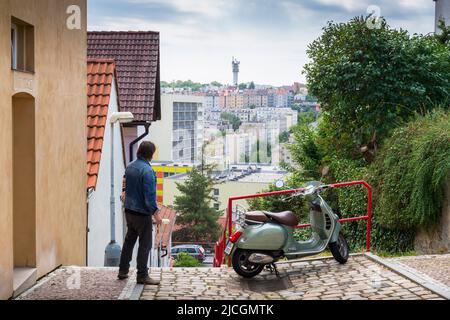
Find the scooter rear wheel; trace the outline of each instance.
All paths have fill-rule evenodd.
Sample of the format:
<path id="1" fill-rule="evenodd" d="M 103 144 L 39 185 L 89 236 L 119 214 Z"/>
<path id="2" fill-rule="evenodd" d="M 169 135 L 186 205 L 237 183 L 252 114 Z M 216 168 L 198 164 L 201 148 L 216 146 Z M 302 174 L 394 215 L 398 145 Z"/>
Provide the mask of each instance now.
<path id="1" fill-rule="evenodd" d="M 337 261 L 342 264 L 344 264 L 347 262 L 349 255 L 349 249 L 348 244 L 345 238 L 342 233 L 340 233 L 337 241 L 333 243 L 330 243 L 329 246 L 331 252 L 336 261 Z"/>
<path id="2" fill-rule="evenodd" d="M 232 260 L 232 266 L 236 273 L 243 277 L 247 278 L 251 278 L 257 275 L 264 269 L 264 265 L 260 264 L 255 264 L 248 261 L 249 256 L 253 253 L 253 251 L 247 250 L 238 249 L 233 253 Z"/>

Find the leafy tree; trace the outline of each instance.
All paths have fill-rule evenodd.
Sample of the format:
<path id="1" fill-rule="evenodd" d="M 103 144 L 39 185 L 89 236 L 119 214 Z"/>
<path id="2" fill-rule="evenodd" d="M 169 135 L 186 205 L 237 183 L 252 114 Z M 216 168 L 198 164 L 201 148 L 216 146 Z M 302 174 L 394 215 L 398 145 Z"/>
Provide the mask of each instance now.
<path id="1" fill-rule="evenodd" d="M 206 85 L 200 83 L 194 82 L 191 80 L 184 81 L 180 80 L 176 80 L 171 82 L 161 81 L 161 87 L 176 88 L 189 88 L 193 91 L 198 91 L 203 87 Z"/>
<path id="2" fill-rule="evenodd" d="M 220 87 L 224 86 L 220 83 L 221 82 L 214 81 L 210 83 L 211 86 Z"/>
<path id="3" fill-rule="evenodd" d="M 247 84 L 243 83 L 242 83 L 238 85 L 239 90 L 243 90 L 247 89 Z"/>
<path id="4" fill-rule="evenodd" d="M 436 34 L 435 36 L 438 41 L 443 44 L 450 44 L 450 26 L 446 26 L 445 23 L 445 21 L 441 19 L 438 23 L 438 27 L 441 31 L 440 34 Z"/>
<path id="5" fill-rule="evenodd" d="M 181 195 L 175 197 L 174 206 L 175 210 L 180 214 L 177 218 L 177 223 L 183 227 L 179 230 L 174 232 L 174 238 L 178 241 L 205 242 L 216 241 L 220 232 L 220 227 L 217 222 L 220 216 L 220 212 L 211 207 L 210 203 L 213 199 L 212 192 L 214 181 L 208 169 L 205 175 L 199 169 L 195 168 L 189 172 L 186 180 L 182 183 L 176 183 L 176 184 Z"/>
<path id="6" fill-rule="evenodd" d="M 317 117 L 317 112 L 314 111 L 310 109 L 308 111 L 300 112 L 298 112 L 298 123 L 301 124 L 309 124 L 315 121 Z"/>
<path id="7" fill-rule="evenodd" d="M 317 143 L 317 133 L 307 124 L 301 124 L 292 128 L 293 136 L 296 143 L 288 145 L 288 148 L 291 154 L 293 161 L 301 166 L 300 170 L 294 168 L 296 174 L 302 176 L 301 180 L 318 180 L 320 176 L 319 168 L 323 157 L 322 151 Z"/>
<path id="8" fill-rule="evenodd" d="M 406 31 L 391 29 L 383 18 L 380 28 L 371 29 L 366 26 L 366 18 L 356 16 L 347 23 L 329 23 L 323 30 L 323 35 L 309 45 L 307 53 L 312 61 L 305 68 L 310 93 L 317 97 L 328 120 L 339 124 L 333 133 L 337 136 L 344 133 L 350 137 L 353 147 L 358 150 L 376 149 L 378 144 L 391 130 L 410 118 L 416 112 L 424 113 L 440 103 L 448 105 L 450 89 L 450 49 L 432 37 L 418 35 L 410 36 Z"/>
<path id="9" fill-rule="evenodd" d="M 221 119 L 225 121 L 228 121 L 232 126 L 234 131 L 237 131 L 241 125 L 242 123 L 239 117 L 231 113 L 225 112 L 221 114 Z"/>
<path id="10" fill-rule="evenodd" d="M 286 131 L 282 132 L 279 136 L 279 143 L 287 143 L 289 141 L 289 137 L 290 135 L 289 131 Z"/>
<path id="11" fill-rule="evenodd" d="M 252 89 L 251 90 L 255 89 L 255 83 L 252 81 L 251 81 L 248 86 L 248 89 Z"/>
<path id="12" fill-rule="evenodd" d="M 308 102 L 317 102 L 317 98 L 311 95 L 307 95 L 305 101 Z"/>

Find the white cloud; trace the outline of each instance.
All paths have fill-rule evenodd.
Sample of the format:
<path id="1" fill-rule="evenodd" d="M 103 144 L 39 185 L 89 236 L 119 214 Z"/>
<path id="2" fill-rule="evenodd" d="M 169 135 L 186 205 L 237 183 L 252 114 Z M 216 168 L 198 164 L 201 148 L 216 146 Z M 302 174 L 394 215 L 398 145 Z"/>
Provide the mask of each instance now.
<path id="1" fill-rule="evenodd" d="M 431 0 L 413 0 L 415 1 L 407 0 L 398 0 L 397 3 L 399 6 L 405 8 L 418 11 L 420 10 L 424 10 L 423 11 L 430 9 L 429 8 L 434 5 L 431 2 Z"/>
<path id="2" fill-rule="evenodd" d="M 342 8 L 349 12 L 362 10 L 366 9 L 370 3 L 370 1 L 364 0 L 318 0 L 316 1 L 324 5 L 334 6 Z"/>
<path id="3" fill-rule="evenodd" d="M 307 61 L 306 50 L 308 44 L 320 35 L 321 31 L 327 20 L 346 21 L 356 14 L 365 14 L 369 4 L 379 5 L 382 15 L 387 12 L 389 25 L 397 28 L 402 27 L 414 32 L 426 32 L 433 30 L 434 17 L 432 8 L 434 7 L 432 0 L 406 1 L 402 0 L 397 4 L 388 0 L 315 0 L 316 4 L 293 0 L 274 0 L 270 8 L 276 10 L 271 21 L 263 20 L 271 16 L 260 7 L 271 1 L 235 0 L 126 0 L 130 6 L 152 4 L 161 5 L 161 11 L 168 9 L 162 5 L 169 5 L 170 20 L 154 19 L 161 16 L 151 10 L 143 11 L 145 18 L 129 16 L 121 12 L 107 16 L 100 13 L 90 19 L 89 30 L 148 30 L 159 31 L 161 35 L 161 76 L 163 80 L 188 79 L 205 83 L 215 80 L 225 83 L 232 83 L 231 57 L 236 56 L 241 62 L 240 82 L 254 81 L 263 84 L 281 85 L 304 80 L 301 70 Z M 331 6 L 331 10 L 319 10 L 317 4 Z M 406 16 L 413 13 L 415 18 Z"/>
<path id="4" fill-rule="evenodd" d="M 196 13 L 204 15 L 211 18 L 218 18 L 226 14 L 229 7 L 232 6 L 235 1 L 233 0 L 126 0 L 131 4 L 159 4 L 170 5 L 175 9 L 181 12 L 190 13 Z"/>
<path id="5" fill-rule="evenodd" d="M 292 21 L 297 22 L 303 22 L 310 19 L 310 18 L 317 13 L 300 3 L 297 3 L 289 1 L 282 1 L 280 5 L 284 8 L 287 15 Z"/>

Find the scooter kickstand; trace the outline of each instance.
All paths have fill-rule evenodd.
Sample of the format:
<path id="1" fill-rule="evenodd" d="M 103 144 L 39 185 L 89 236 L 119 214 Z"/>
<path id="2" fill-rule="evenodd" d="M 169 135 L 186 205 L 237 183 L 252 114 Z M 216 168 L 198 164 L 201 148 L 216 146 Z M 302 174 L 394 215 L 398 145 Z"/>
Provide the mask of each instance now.
<path id="1" fill-rule="evenodd" d="M 272 262 L 271 267 L 271 271 L 272 269 L 275 273 L 276 277 L 278 277 L 279 279 L 280 275 L 278 271 L 277 267 L 274 262 L 273 264 Z"/>

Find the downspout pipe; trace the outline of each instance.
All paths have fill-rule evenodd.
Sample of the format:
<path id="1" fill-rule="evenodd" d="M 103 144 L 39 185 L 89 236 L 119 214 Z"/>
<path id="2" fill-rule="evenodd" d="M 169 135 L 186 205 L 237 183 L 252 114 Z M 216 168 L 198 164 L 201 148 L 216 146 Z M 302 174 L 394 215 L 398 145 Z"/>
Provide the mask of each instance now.
<path id="1" fill-rule="evenodd" d="M 146 122 L 144 125 L 145 131 L 142 135 L 138 137 L 130 143 L 129 148 L 129 155 L 130 163 L 134 160 L 133 151 L 134 145 L 136 144 L 144 138 L 149 134 L 149 128 L 151 124 L 152 123 Z"/>
<path id="2" fill-rule="evenodd" d="M 85 251 L 86 259 L 86 266 L 89 266 L 89 231 L 90 233 L 89 224 L 89 202 L 95 190 L 95 189 L 91 187 L 87 191 L 86 210 L 86 253 Z"/>

